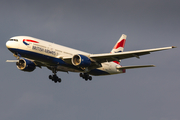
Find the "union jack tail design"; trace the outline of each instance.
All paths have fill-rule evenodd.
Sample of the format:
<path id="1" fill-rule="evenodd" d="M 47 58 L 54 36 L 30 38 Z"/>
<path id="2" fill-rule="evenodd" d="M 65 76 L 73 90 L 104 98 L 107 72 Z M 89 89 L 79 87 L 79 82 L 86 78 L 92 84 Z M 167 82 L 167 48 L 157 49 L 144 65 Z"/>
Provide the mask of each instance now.
<path id="1" fill-rule="evenodd" d="M 122 35 L 118 41 L 115 45 L 114 47 L 111 51 L 111 53 L 114 53 L 123 52 L 126 40 L 127 36 L 124 34 L 122 34 Z M 121 64 L 119 62 L 121 61 L 112 61 L 118 64 Z"/>
<path id="2" fill-rule="evenodd" d="M 122 34 L 122 35 L 112 50 L 111 53 L 114 53 L 123 52 L 126 40 L 127 36 L 124 34 Z"/>

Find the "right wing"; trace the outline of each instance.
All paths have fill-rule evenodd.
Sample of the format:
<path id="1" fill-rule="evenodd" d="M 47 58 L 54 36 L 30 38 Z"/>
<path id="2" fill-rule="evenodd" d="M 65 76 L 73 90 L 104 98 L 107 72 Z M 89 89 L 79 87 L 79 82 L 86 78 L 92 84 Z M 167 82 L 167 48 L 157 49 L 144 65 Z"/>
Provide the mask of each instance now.
<path id="1" fill-rule="evenodd" d="M 117 60 L 120 60 L 134 57 L 139 58 L 139 56 L 150 54 L 152 52 L 160 51 L 169 49 L 176 48 L 175 46 L 173 46 L 169 47 L 158 48 L 150 49 L 140 50 L 134 51 L 130 51 L 117 53 L 113 53 L 97 54 L 91 54 L 89 57 L 99 63 L 106 62 L 108 61 L 109 62 Z"/>

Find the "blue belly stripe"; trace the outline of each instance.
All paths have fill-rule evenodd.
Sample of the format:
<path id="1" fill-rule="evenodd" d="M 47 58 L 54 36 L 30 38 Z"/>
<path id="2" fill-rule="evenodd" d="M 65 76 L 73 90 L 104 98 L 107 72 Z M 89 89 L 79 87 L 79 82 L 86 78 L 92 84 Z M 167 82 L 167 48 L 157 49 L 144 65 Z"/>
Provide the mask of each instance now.
<path id="1" fill-rule="evenodd" d="M 13 53 L 18 54 L 22 57 L 23 57 L 35 60 L 40 61 L 44 63 L 46 63 L 53 66 L 60 65 L 68 67 L 82 71 L 81 70 L 81 69 L 73 65 L 68 64 L 62 60 L 58 58 L 56 58 L 42 54 L 38 53 L 25 50 L 18 49 L 12 48 L 7 48 Z M 89 74 L 97 76 L 100 75 L 108 75 L 110 74 L 106 72 L 98 69 L 94 69 L 90 71 Z"/>

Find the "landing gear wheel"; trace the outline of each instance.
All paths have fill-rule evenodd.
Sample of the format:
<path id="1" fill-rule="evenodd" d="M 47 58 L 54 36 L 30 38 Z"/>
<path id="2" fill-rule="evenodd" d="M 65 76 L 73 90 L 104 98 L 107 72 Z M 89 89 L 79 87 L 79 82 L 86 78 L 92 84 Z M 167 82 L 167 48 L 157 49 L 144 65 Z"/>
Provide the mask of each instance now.
<path id="1" fill-rule="evenodd" d="M 83 77 L 83 73 L 80 73 L 79 76 L 82 77 Z"/>
<path id="2" fill-rule="evenodd" d="M 85 80 L 86 81 L 89 79 L 86 77 Z"/>
<path id="3" fill-rule="evenodd" d="M 92 80 L 92 76 L 89 76 L 88 80 L 89 78 L 90 82 Z"/>
<path id="4" fill-rule="evenodd" d="M 61 78 L 60 78 L 56 75 L 57 71 L 57 66 L 49 66 L 51 67 L 47 67 L 51 70 L 52 70 L 53 75 L 49 75 L 49 79 L 53 80 L 52 81 L 56 83 L 59 82 L 60 83 L 61 82 Z"/>
<path id="5" fill-rule="evenodd" d="M 61 78 L 58 78 L 58 82 L 61 83 Z"/>
<path id="6" fill-rule="evenodd" d="M 57 75 L 53 75 L 53 79 L 57 79 L 58 78 Z"/>
<path id="7" fill-rule="evenodd" d="M 90 75 L 87 73 L 80 73 L 79 76 L 83 78 L 83 80 L 84 78 L 86 82 L 89 78 L 90 82 L 92 80 L 92 76 L 88 76 Z"/>
<path id="8" fill-rule="evenodd" d="M 49 79 L 52 79 L 53 78 L 52 75 L 49 75 Z"/>
<path id="9" fill-rule="evenodd" d="M 49 75 L 49 79 L 50 79 L 56 83 L 59 82 L 60 83 L 61 82 L 61 78 L 60 78 L 55 74 L 53 75 Z"/>

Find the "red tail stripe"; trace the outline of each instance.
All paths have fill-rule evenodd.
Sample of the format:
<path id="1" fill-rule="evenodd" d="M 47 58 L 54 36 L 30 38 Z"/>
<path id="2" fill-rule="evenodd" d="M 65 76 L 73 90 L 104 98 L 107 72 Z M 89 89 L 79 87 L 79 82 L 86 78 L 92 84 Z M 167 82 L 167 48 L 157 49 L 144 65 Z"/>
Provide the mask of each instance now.
<path id="1" fill-rule="evenodd" d="M 114 46 L 114 49 L 116 49 L 120 47 L 123 47 L 124 49 L 126 39 L 124 39 L 122 40 Z"/>

